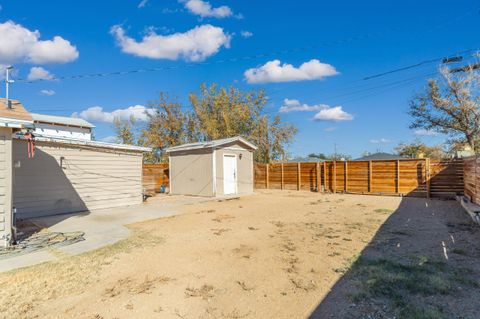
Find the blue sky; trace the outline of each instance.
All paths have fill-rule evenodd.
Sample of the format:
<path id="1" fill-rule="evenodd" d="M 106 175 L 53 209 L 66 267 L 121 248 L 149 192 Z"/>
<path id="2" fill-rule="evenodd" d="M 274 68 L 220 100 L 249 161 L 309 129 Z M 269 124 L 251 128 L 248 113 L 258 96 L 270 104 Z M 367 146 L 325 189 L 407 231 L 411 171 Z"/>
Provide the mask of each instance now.
<path id="1" fill-rule="evenodd" d="M 113 134 L 111 120 L 114 116 L 139 115 L 141 110 L 162 91 L 176 97 L 188 107 L 188 92 L 197 91 L 202 82 L 234 85 L 244 90 L 265 88 L 270 99 L 266 110 L 271 116 L 279 112 L 283 119 L 296 125 L 300 129 L 289 151 L 294 155 L 305 155 L 312 152 L 332 153 L 335 143 L 340 152 L 359 156 L 365 151 L 390 151 L 400 142 L 410 141 L 418 137 L 430 144 L 440 143 L 445 137 L 409 130 L 408 102 L 415 92 L 421 90 L 438 67 L 436 62 L 370 80 L 361 80 L 368 76 L 432 59 L 455 55 L 465 50 L 479 48 L 480 13 L 477 1 L 470 0 L 448 1 L 255 1 L 203 0 L 67 1 L 0 1 L 0 65 L 14 64 L 16 79 L 39 79 L 150 68 L 159 68 L 159 71 L 86 78 L 14 83 L 11 97 L 22 101 L 31 112 L 70 116 L 75 113 L 86 118 L 97 126 L 95 133 L 97 139 L 107 138 Z"/>

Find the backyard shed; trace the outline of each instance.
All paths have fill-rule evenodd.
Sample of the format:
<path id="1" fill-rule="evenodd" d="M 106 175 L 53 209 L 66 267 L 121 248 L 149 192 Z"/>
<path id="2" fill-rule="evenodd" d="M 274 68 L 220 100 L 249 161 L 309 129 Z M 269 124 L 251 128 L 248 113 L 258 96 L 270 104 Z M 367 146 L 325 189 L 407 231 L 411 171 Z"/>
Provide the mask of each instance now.
<path id="1" fill-rule="evenodd" d="M 219 196 L 241 194 L 249 194 L 253 192 L 253 152 L 257 147 L 242 137 L 233 137 L 224 139 L 182 145 L 173 147 L 166 150 L 169 155 L 170 193 L 175 194 L 205 196 Z"/>

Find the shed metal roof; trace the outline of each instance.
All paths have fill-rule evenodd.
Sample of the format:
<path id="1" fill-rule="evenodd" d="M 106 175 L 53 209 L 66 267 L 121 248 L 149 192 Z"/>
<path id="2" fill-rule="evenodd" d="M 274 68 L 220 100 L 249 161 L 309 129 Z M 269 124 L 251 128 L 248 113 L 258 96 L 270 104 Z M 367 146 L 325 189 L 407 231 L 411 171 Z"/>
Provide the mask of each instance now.
<path id="1" fill-rule="evenodd" d="M 84 119 L 79 118 L 69 117 L 57 116 L 41 114 L 34 113 L 30 113 L 33 118 L 34 122 L 40 122 L 57 124 L 71 126 L 91 128 L 92 128 L 96 127 Z"/>
<path id="2" fill-rule="evenodd" d="M 235 142 L 239 142 L 243 144 L 252 150 L 256 150 L 258 147 L 251 143 L 242 137 L 237 136 L 235 137 L 215 140 L 204 142 L 200 142 L 185 144 L 173 147 L 166 149 L 167 153 L 179 151 L 184 151 L 200 149 L 213 148 L 220 147 Z"/>

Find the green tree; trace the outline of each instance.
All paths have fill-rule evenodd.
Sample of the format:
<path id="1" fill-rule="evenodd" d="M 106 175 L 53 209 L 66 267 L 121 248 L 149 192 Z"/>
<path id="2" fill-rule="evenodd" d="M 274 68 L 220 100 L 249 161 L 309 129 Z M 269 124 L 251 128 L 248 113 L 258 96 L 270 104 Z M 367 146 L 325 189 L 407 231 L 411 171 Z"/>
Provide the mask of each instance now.
<path id="1" fill-rule="evenodd" d="M 152 147 L 154 149 L 153 153 L 147 156 L 147 161 L 152 162 L 168 160 L 165 153 L 165 149 L 174 146 L 199 140 L 198 132 L 193 112 L 187 111 L 183 111 L 181 105 L 175 100 L 169 98 L 168 94 L 164 93 L 160 93 L 158 100 L 149 103 L 150 111 L 147 112 L 147 122 L 145 126 L 141 131 L 139 143 L 144 146 Z M 160 150 L 160 158 L 155 154 Z"/>
<path id="2" fill-rule="evenodd" d="M 428 86 L 425 92 L 417 96 L 411 101 L 409 114 L 414 118 L 410 128 L 420 128 L 439 132 L 447 135 L 459 142 L 465 142 L 478 154 L 480 151 L 480 77 L 479 71 L 471 67 L 459 72 L 454 72 L 446 68 L 441 70 L 441 80 L 436 80 L 432 79 L 428 81 Z"/>
<path id="3" fill-rule="evenodd" d="M 119 118 L 114 118 L 113 124 L 115 129 L 116 137 L 118 142 L 124 144 L 135 145 L 136 143 L 135 135 L 134 133 L 134 129 L 136 122 L 135 118 L 132 115 L 129 120 L 122 120 Z"/>
<path id="4" fill-rule="evenodd" d="M 298 131 L 295 126 L 282 122 L 279 116 L 271 118 L 264 114 L 264 109 L 267 102 L 264 90 L 243 92 L 233 87 L 228 88 L 218 87 L 215 83 L 209 86 L 202 84 L 200 88 L 200 94 L 190 93 L 190 100 L 195 114 L 194 125 L 198 130 L 197 137 L 201 140 L 208 140 L 241 136 L 256 144 L 258 148 L 254 155 L 255 161 L 265 163 L 272 161 L 285 159 L 287 155 L 286 148 Z"/>
<path id="5" fill-rule="evenodd" d="M 421 157 L 428 158 L 445 158 L 446 154 L 442 146 L 438 145 L 432 146 L 428 146 L 424 143 L 419 140 L 415 140 L 414 142 L 408 143 L 400 143 L 395 149 L 398 155 L 405 157 L 412 158 L 417 158 Z"/>

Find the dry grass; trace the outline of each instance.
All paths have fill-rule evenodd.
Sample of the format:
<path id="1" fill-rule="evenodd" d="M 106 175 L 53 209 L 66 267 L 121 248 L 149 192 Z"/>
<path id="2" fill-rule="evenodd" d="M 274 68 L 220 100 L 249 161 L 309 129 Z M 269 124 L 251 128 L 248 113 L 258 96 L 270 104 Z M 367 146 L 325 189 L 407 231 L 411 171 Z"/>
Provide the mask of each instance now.
<path id="1" fill-rule="evenodd" d="M 464 273 L 449 267 L 445 268 L 430 258 L 420 266 L 403 267 L 404 263 L 386 258 L 384 262 L 376 256 L 366 259 L 358 257 L 371 247 L 380 247 L 389 253 L 404 247 L 417 247 L 419 243 L 426 245 L 432 234 L 409 245 L 412 236 L 425 233 L 425 223 L 421 233 L 411 226 L 383 229 L 401 202 L 402 198 L 343 195 L 324 195 L 316 193 L 288 191 L 266 191 L 254 196 L 228 201 L 218 201 L 186 206 L 183 215 L 139 223 L 131 226 L 132 234 L 130 238 L 97 250 L 76 256 L 63 256 L 60 260 L 10 272 L 0 275 L 0 318 L 186 318 L 306 318 L 335 289 L 334 285 L 342 278 L 355 274 L 361 279 L 350 297 L 362 304 L 371 297 L 391 311 L 385 317 L 397 316 L 401 310 L 415 318 L 420 318 L 409 298 L 402 298 L 405 305 L 399 308 L 388 308 L 388 292 L 397 285 L 406 296 L 410 294 L 425 302 L 429 294 L 435 298 L 447 296 L 467 309 L 462 300 L 455 299 L 455 294 L 443 294 L 450 287 L 462 286 L 470 291 L 477 290 L 475 273 Z M 358 318 L 371 316 L 369 308 L 351 308 L 347 297 L 343 296 L 329 308 L 334 315 L 319 318 L 337 318 L 344 309 L 354 309 Z M 454 222 L 448 228 L 450 233 L 462 232 L 456 242 L 472 242 L 472 229 Z M 478 253 L 471 248 L 458 245 L 449 250 L 451 258 L 473 259 Z M 426 302 L 424 318 L 435 314 L 435 308 Z M 434 251 L 440 247 L 436 241 L 432 247 L 426 251 Z M 426 284 L 411 286 L 422 279 Z M 441 210 L 437 207 L 435 216 L 439 216 Z M 406 225 L 402 219 L 398 224 Z M 381 249 L 382 256 L 388 255 Z M 379 233 L 387 235 L 379 238 Z"/>

